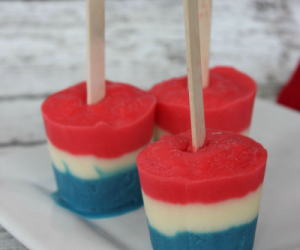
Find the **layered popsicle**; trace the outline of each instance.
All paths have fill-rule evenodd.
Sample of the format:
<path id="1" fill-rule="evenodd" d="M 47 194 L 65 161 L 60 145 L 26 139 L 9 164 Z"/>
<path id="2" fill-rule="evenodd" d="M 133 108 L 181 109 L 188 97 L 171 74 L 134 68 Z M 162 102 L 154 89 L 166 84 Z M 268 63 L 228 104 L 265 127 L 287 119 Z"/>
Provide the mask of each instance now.
<path id="1" fill-rule="evenodd" d="M 248 135 L 251 123 L 252 113 L 257 87 L 253 79 L 241 72 L 231 67 L 216 67 L 210 70 L 210 74 L 209 85 L 203 89 L 204 107 L 206 127 Z M 155 123 L 154 137 L 157 141 L 162 135 L 171 134 L 177 134 L 191 129 L 190 121 L 189 98 L 189 94 L 187 85 L 188 81 L 187 76 L 179 78 L 174 78 L 157 84 L 149 91 L 157 97 L 157 103 Z"/>
<path id="2" fill-rule="evenodd" d="M 267 158 L 267 151 L 258 143 L 247 137 L 229 132 L 223 132 L 208 129 L 204 147 L 195 153 L 192 152 L 191 132 L 187 131 L 178 135 L 164 136 L 158 141 L 151 144 L 138 155 L 137 162 L 152 245 L 154 250 L 194 250 L 198 249 L 207 250 L 217 249 L 222 250 L 251 250 L 253 246 Z"/>
<path id="3" fill-rule="evenodd" d="M 57 202 L 61 205 L 84 216 L 93 217 L 106 217 L 121 214 L 139 207 L 143 204 L 136 164 L 136 157 L 143 148 L 150 143 L 152 136 L 156 101 L 153 95 L 127 84 L 106 81 L 106 95 L 104 99 L 93 105 L 86 105 L 86 82 L 81 83 L 49 96 L 42 105 L 42 111 L 52 163 L 57 183 L 58 191 L 53 195 Z"/>

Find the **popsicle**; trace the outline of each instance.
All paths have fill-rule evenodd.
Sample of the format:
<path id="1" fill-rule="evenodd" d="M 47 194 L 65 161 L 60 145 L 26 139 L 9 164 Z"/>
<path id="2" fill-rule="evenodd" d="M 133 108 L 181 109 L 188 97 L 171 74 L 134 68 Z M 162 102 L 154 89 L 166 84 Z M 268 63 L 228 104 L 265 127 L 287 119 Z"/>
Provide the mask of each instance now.
<path id="1" fill-rule="evenodd" d="M 42 106 L 42 111 L 52 163 L 57 183 L 58 189 L 54 197 L 59 204 L 81 215 L 89 217 L 107 217 L 124 213 L 142 206 L 142 199 L 136 164 L 136 155 L 152 140 L 155 107 L 156 101 L 154 96 L 142 90 L 124 83 L 117 83 L 106 81 L 106 96 L 99 102 L 92 105 L 87 105 L 87 91 L 85 81 L 50 96 L 45 100 Z"/>
<path id="2" fill-rule="evenodd" d="M 184 0 L 185 23 L 188 71 L 188 80 L 191 126 L 192 130 L 176 135 L 166 135 L 156 142 L 151 144 L 138 155 L 137 161 L 139 174 L 152 245 L 154 250 L 214 250 L 251 250 L 253 246 L 258 215 L 262 188 L 267 158 L 267 151 L 258 143 L 248 137 L 230 132 L 223 132 L 219 130 L 206 129 L 205 124 L 202 85 L 204 69 L 201 65 L 199 42 L 198 10 L 198 0 Z"/>
<path id="3" fill-rule="evenodd" d="M 204 107 L 206 127 L 248 135 L 251 123 L 252 113 L 257 87 L 253 79 L 241 72 L 231 67 L 220 66 L 210 70 L 209 85 L 203 89 Z M 171 134 L 177 134 L 191 129 L 190 119 L 188 82 L 187 75 L 179 78 L 174 78 L 157 84 L 149 91 L 157 97 L 157 103 L 154 134 L 154 137 L 157 141 L 162 135 Z"/>
<path id="4" fill-rule="evenodd" d="M 252 250 L 259 210 L 263 182 L 267 158 L 267 152 L 262 145 L 247 137 L 229 132 L 207 129 L 206 140 L 203 148 L 194 153 L 192 151 L 191 132 L 187 131 L 177 135 L 166 135 L 156 142 L 151 144 L 138 155 L 137 162 L 139 174 L 152 245 L 154 250 L 165 250 L 169 249 L 176 250 L 194 250 L 198 249 L 207 250 L 217 249 L 222 250 Z"/>

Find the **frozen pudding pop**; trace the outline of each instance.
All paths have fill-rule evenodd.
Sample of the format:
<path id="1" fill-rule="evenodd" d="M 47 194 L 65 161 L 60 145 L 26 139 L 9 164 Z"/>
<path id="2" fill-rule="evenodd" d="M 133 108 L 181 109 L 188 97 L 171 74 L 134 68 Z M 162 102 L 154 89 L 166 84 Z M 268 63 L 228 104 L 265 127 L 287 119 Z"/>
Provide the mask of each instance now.
<path id="1" fill-rule="evenodd" d="M 216 67 L 210 70 L 209 82 L 208 86 L 203 89 L 204 107 L 206 127 L 248 135 L 251 123 L 252 113 L 257 87 L 253 79 L 241 72 L 231 67 L 226 67 Z M 191 129 L 190 118 L 188 81 L 187 76 L 179 78 L 174 78 L 157 84 L 149 91 L 157 97 L 157 103 L 154 135 L 155 139 L 159 139 L 162 135 L 169 134 L 177 134 Z"/>
<path id="2" fill-rule="evenodd" d="M 62 205 L 84 216 L 105 217 L 123 213 L 142 206 L 142 199 L 136 164 L 137 154 L 151 141 L 154 121 L 155 97 L 150 94 L 135 87 L 121 83 L 115 83 L 106 81 L 106 97 L 94 105 L 86 105 L 86 83 L 81 83 L 49 96 L 42 105 L 42 110 L 50 153 L 58 188 L 55 198 Z"/>
<path id="3" fill-rule="evenodd" d="M 152 245 L 154 250 L 243 250 L 251 250 L 253 246 L 267 157 L 267 152 L 260 144 L 247 137 L 229 132 L 222 132 L 215 130 L 207 130 L 206 137 L 206 142 L 203 148 L 194 153 L 192 151 L 191 135 L 190 131 L 176 135 L 164 136 L 158 141 L 150 145 L 139 154 L 137 162 Z"/>
<path id="4" fill-rule="evenodd" d="M 247 75 L 231 67 L 222 66 L 213 68 L 209 71 L 210 26 L 211 8 L 211 0 L 199 0 L 199 29 L 201 34 L 200 39 L 201 63 L 202 71 L 201 75 L 203 88 L 204 107 L 206 127 L 248 135 L 251 122 L 253 106 L 256 94 L 257 86 L 253 79 Z M 154 136 L 155 139 L 159 139 L 162 135 L 169 134 L 177 134 L 191 129 L 190 117 L 188 79 L 186 75 L 182 77 L 170 79 L 157 84 L 149 91 L 157 97 L 157 103 Z M 192 29 L 196 28 L 193 25 Z"/>
<path id="5" fill-rule="evenodd" d="M 42 111 L 52 163 L 57 183 L 58 190 L 53 196 L 59 204 L 81 215 L 91 217 L 107 217 L 121 214 L 137 208 L 143 204 L 136 164 L 136 156 L 152 139 L 156 100 L 153 95 L 128 84 L 105 81 L 104 52 L 104 0 L 87 0 L 88 34 L 88 78 L 87 83 L 83 82 L 52 95 L 46 99 L 42 106 Z"/>
<path id="6" fill-rule="evenodd" d="M 154 250 L 251 250 L 253 246 L 262 188 L 267 158 L 267 151 L 258 143 L 248 137 L 230 132 L 224 132 L 217 130 L 205 129 L 203 98 L 201 80 L 202 71 L 200 55 L 198 17 L 198 0 L 184 0 L 188 70 L 189 99 L 192 130 L 176 135 L 166 135 L 156 142 L 151 144 L 138 155 L 137 162 L 139 174 L 152 245 Z"/>

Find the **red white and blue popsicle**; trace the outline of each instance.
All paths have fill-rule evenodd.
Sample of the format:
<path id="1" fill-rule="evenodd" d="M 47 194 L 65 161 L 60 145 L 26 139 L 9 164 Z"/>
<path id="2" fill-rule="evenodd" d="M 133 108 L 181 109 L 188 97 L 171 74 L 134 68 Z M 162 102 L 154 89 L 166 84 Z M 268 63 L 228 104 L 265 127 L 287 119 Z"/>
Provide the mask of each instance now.
<path id="1" fill-rule="evenodd" d="M 106 95 L 104 99 L 93 105 L 86 105 L 86 83 L 81 83 L 52 95 L 46 99 L 42 106 L 42 110 L 51 158 L 57 182 L 58 188 L 55 198 L 60 204 L 84 216 L 99 217 L 105 217 L 123 213 L 141 206 L 142 200 L 136 165 L 136 156 L 151 141 L 154 121 L 154 114 L 156 101 L 154 96 L 133 86 L 121 83 L 115 83 L 106 81 Z"/>
<path id="2" fill-rule="evenodd" d="M 225 250 L 237 249 L 242 250 L 251 250 L 253 245 L 267 158 L 267 151 L 258 143 L 247 137 L 236 134 L 214 130 L 207 130 L 205 146 L 194 154 L 192 150 L 191 135 L 190 131 L 173 136 L 164 136 L 158 141 L 150 145 L 139 154 L 137 161 L 143 196 L 149 227 L 153 250 L 182 249 L 194 250 L 199 249 L 208 250 L 212 249 Z"/>
<path id="3" fill-rule="evenodd" d="M 252 118 L 252 114 L 257 88 L 255 81 L 247 75 L 231 67 L 219 66 L 210 70 L 208 86 L 203 89 L 204 110 L 205 116 L 206 127 L 216 129 L 233 132 L 249 136 L 249 132 Z M 177 134 L 191 129 L 189 101 L 188 81 L 187 76 L 178 78 L 174 78 L 157 84 L 149 91 L 157 97 L 157 103 L 154 136 L 156 140 L 162 136 L 168 134 Z"/>
<path id="4" fill-rule="evenodd" d="M 267 151 L 258 143 L 248 137 L 230 132 L 225 132 L 205 128 L 204 110 L 202 90 L 203 72 L 202 62 L 200 55 L 198 0 L 184 0 L 184 11 L 185 15 L 188 73 L 189 100 L 191 123 L 192 130 L 178 135 L 166 135 L 156 142 L 151 144 L 138 155 L 137 162 L 152 245 L 154 250 L 214 250 L 252 250 L 254 239 L 267 157 Z"/>

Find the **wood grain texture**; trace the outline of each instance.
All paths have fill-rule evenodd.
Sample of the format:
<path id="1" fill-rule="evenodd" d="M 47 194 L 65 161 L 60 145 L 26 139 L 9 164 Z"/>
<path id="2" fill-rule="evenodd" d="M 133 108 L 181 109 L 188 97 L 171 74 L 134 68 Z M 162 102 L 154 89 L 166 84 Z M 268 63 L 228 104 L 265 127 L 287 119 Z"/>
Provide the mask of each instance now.
<path id="1" fill-rule="evenodd" d="M 85 79 L 86 75 L 86 62 L 85 1 L 21 2 L 0 2 L 0 146 L 17 145 L 29 145 L 46 141 L 39 106 L 44 98 L 51 93 Z M 259 83 L 258 96 L 273 100 L 282 83 L 286 81 L 300 56 L 300 16 L 300 2 L 296 0 L 245 0 L 241 1 L 231 0 L 214 0 L 213 8 L 211 65 L 224 64 L 232 65 L 252 75 Z M 181 0 L 109 0 L 106 5 L 106 18 L 107 28 L 106 73 L 110 79 L 132 83 L 143 88 L 148 88 L 154 83 L 170 77 L 186 74 L 185 46 L 183 8 Z"/>
<path id="2" fill-rule="evenodd" d="M 202 25 L 203 19 L 199 19 L 198 8 L 198 0 L 183 0 L 184 10 L 185 27 L 186 45 L 186 53 L 188 73 L 188 78 L 189 98 L 190 108 L 191 126 L 192 138 L 193 152 L 197 152 L 199 148 L 203 147 L 205 140 L 206 135 L 205 126 L 203 96 L 202 86 L 203 82 L 203 73 L 202 62 L 203 52 L 200 48 L 200 37 L 199 20 Z"/>
<path id="3" fill-rule="evenodd" d="M 0 250 L 28 250 L 24 246 L 15 239 L 4 229 L 3 229 L 0 224 Z"/>
<path id="4" fill-rule="evenodd" d="M 209 70 L 210 50 L 210 46 L 211 26 L 211 22 L 212 0 L 198 0 L 199 23 L 200 37 L 201 62 L 202 72 L 202 84 L 204 88 L 208 86 L 209 82 Z"/>
<path id="5" fill-rule="evenodd" d="M 33 142 L 37 143 L 40 142 L 45 141 L 45 134 L 43 125 L 43 121 L 41 116 L 40 107 L 42 102 L 42 99 L 37 100 L 16 100 L 8 102 L 0 102 L 0 146 L 13 145 L 24 145 L 29 144 Z"/>
<path id="6" fill-rule="evenodd" d="M 105 85 L 105 0 L 87 0 L 87 52 L 87 104 L 91 105 L 96 103 L 103 99 L 105 95 L 106 86 Z"/>
<path id="7" fill-rule="evenodd" d="M 0 96 L 8 96 L 50 93 L 80 81 L 86 79 L 86 55 L 85 6 L 84 1 L 28 2 L 9 2 L 0 2 L 0 73 L 1 77 L 0 88 Z M 211 65 L 223 64 L 232 65 L 248 73 L 256 79 L 260 85 L 279 85 L 286 81 L 296 63 L 300 54 L 300 19 L 298 14 L 300 10 L 300 2 L 296 0 L 245 0 L 241 1 L 231 0 L 214 0 L 213 7 Z M 107 46 L 106 55 L 107 77 L 113 80 L 133 83 L 144 88 L 148 88 L 154 83 L 167 78 L 184 74 L 186 65 L 185 54 L 183 11 L 181 0 L 130 0 L 124 1 L 112 0 L 107 2 L 106 9 L 107 36 L 106 41 Z"/>

